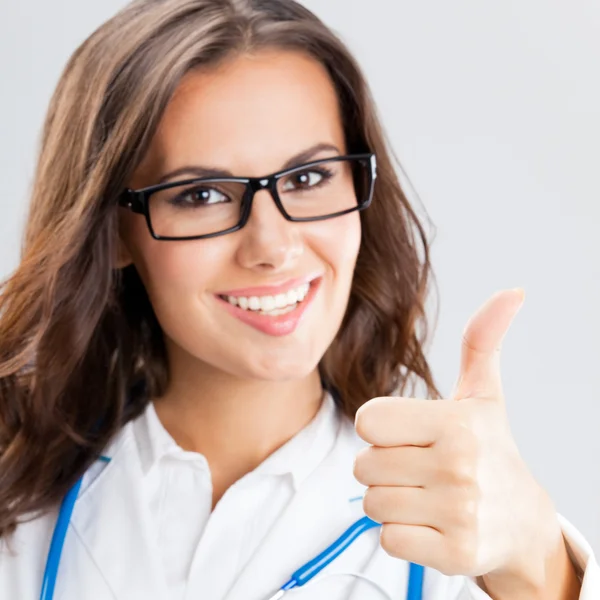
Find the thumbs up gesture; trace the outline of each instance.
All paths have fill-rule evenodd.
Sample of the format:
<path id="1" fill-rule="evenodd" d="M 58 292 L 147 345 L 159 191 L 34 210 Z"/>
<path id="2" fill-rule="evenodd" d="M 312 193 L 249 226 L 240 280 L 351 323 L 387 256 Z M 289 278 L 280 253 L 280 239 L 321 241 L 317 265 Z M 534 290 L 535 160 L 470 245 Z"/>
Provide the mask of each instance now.
<path id="1" fill-rule="evenodd" d="M 522 290 L 504 290 L 491 297 L 470 319 L 463 333 L 460 373 L 450 399 L 434 401 L 397 397 L 374 398 L 358 409 L 355 424 L 358 435 L 371 445 L 362 450 L 355 459 L 354 474 L 357 480 L 368 487 L 363 502 L 366 515 L 382 524 L 380 543 L 390 555 L 433 568 L 447 575 L 489 576 L 485 583 L 520 578 L 533 585 L 547 581 L 548 556 L 560 546 L 566 556 L 559 522 L 550 498 L 534 479 L 520 456 L 509 427 L 501 382 L 500 359 L 501 343 L 523 301 Z M 529 598 L 507 594 L 512 598 Z"/>

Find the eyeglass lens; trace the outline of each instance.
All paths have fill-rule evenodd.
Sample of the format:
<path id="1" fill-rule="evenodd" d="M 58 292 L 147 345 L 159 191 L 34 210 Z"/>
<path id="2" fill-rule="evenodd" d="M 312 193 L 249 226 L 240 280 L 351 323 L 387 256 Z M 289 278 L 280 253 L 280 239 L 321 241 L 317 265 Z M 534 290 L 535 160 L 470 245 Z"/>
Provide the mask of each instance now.
<path id="1" fill-rule="evenodd" d="M 191 237 L 221 232 L 236 226 L 240 221 L 247 188 L 246 183 L 215 179 L 190 184 L 171 187 L 153 192 L 149 199 L 150 220 L 155 234 L 162 237 Z M 286 213 L 293 218 L 307 218 L 324 217 L 355 208 L 366 201 L 369 193 L 369 161 L 350 159 L 325 161 L 309 167 L 301 167 L 278 178 L 276 184 L 277 194 Z"/>

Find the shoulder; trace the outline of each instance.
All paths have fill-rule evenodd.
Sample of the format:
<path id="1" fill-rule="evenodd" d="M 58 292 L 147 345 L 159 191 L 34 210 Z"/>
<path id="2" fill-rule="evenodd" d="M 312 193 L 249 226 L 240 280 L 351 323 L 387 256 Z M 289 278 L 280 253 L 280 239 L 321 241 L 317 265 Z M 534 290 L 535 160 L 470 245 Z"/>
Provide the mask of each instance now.
<path id="1" fill-rule="evenodd" d="M 12 534 L 0 539 L 0 598 L 11 598 L 22 600 L 38 600 L 43 582 L 43 577 L 54 531 L 60 509 L 58 504 L 41 513 L 26 515 L 22 518 Z M 131 427 L 127 424 L 107 446 L 102 454 L 118 462 L 129 462 L 127 456 L 135 453 L 127 450 L 128 445 L 131 449 Z M 105 476 L 104 472 L 109 463 L 106 459 L 97 462 L 85 473 L 78 498 L 89 495 L 89 491 Z"/>
<path id="2" fill-rule="evenodd" d="M 44 565 L 60 509 L 59 504 L 40 513 L 24 515 L 12 534 L 0 539 L 0 591 L 9 571 L 12 575 L 19 564 L 27 563 L 29 569 L 40 570 L 38 566 L 32 567 L 31 565 Z M 84 475 L 78 498 L 86 494 L 93 486 L 113 457 L 120 461 L 127 452 L 126 447 L 131 444 L 131 433 L 129 423 L 113 438 L 102 453 L 103 460 L 98 460 Z M 0 598 L 9 597 L 0 592 Z"/>

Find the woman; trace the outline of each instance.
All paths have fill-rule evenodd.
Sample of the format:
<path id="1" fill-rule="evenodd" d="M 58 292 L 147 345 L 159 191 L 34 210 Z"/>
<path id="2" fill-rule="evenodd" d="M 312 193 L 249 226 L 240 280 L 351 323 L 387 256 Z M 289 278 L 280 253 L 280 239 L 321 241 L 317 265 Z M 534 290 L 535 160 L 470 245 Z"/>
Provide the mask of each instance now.
<path id="1" fill-rule="evenodd" d="M 422 598 L 596 598 L 600 589 L 597 566 L 586 542 L 554 509 L 517 454 L 502 404 L 497 348 L 523 298 L 510 290 L 492 297 L 465 329 L 460 377 L 449 403 L 397 397 L 421 380 L 431 399 L 441 399 L 422 351 L 426 330 L 424 304 L 431 270 L 424 231 L 402 192 L 364 77 L 344 46 L 314 15 L 291 0 L 137 0 L 98 29 L 72 56 L 51 102 L 44 132 L 21 264 L 4 288 L 0 313 L 0 533 L 5 543 L 0 556 L 0 597 L 14 599 L 260 599 L 281 596 L 289 576 L 359 520 L 360 536 L 312 579 L 284 594 L 307 598 Z"/>

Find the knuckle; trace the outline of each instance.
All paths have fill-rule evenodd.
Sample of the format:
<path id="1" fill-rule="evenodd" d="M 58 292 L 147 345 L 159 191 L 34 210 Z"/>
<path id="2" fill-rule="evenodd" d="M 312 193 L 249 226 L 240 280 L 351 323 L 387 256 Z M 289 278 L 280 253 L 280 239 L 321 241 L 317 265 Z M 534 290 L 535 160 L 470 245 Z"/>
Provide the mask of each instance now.
<path id="1" fill-rule="evenodd" d="M 461 536 L 468 532 L 476 533 L 478 526 L 480 499 L 480 494 L 477 486 L 473 485 L 467 486 L 457 486 L 454 492 L 453 512 L 453 522 L 461 531 Z"/>
<path id="2" fill-rule="evenodd" d="M 479 443 L 474 433 L 469 428 L 462 428 L 458 430 L 454 430 L 452 434 L 445 437 L 440 446 L 446 468 L 453 476 L 456 480 L 468 482 L 476 478 L 477 470 L 477 466 L 480 454 L 480 448 Z"/>
<path id="3" fill-rule="evenodd" d="M 477 485 L 477 462 L 470 456 L 459 455 L 454 457 L 454 459 L 451 463 L 449 471 L 450 482 L 462 489 L 469 490 Z"/>
<path id="4" fill-rule="evenodd" d="M 452 486 L 464 486 L 468 487 L 476 484 L 478 477 L 478 461 L 477 456 L 470 455 L 458 450 L 455 449 L 442 452 L 442 456 L 438 466 L 438 471 L 445 483 Z"/>
<path id="5" fill-rule="evenodd" d="M 478 554 L 477 549 L 477 545 L 473 537 L 461 535 L 452 542 L 449 554 L 448 569 L 447 575 L 468 575 L 476 571 Z"/>

